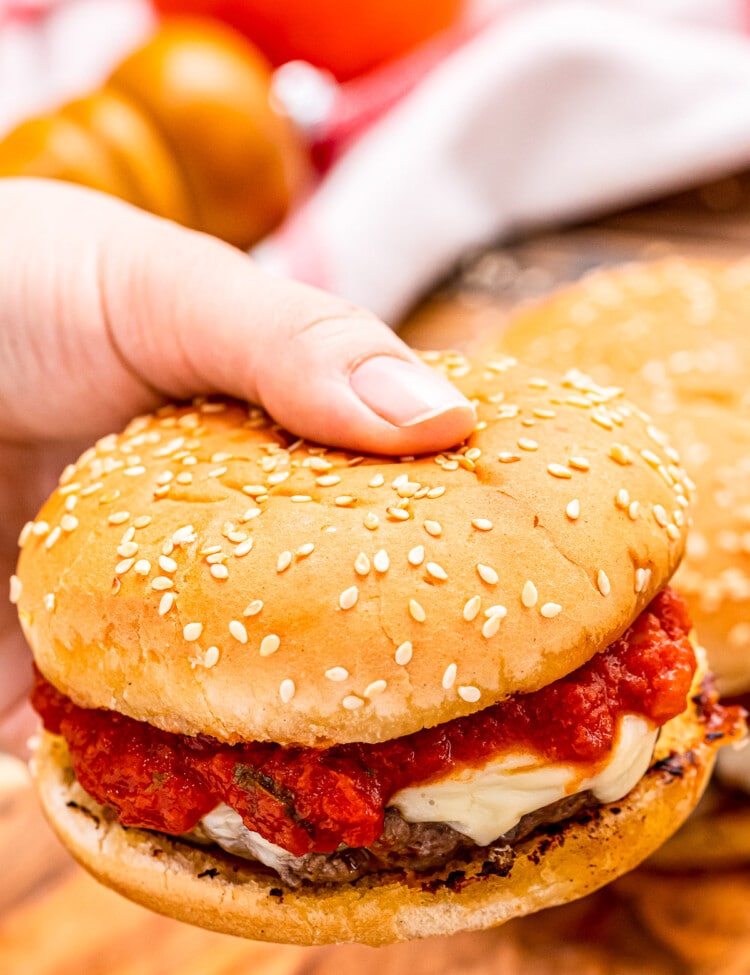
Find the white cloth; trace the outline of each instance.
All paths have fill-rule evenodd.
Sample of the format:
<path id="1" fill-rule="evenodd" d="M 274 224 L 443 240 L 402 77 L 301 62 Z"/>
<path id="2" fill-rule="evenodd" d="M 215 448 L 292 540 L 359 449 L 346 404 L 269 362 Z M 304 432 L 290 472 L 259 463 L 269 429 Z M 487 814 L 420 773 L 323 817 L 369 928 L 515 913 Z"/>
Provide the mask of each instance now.
<path id="1" fill-rule="evenodd" d="M 494 21 L 440 63 L 343 153 L 312 197 L 257 253 L 268 266 L 335 291 L 393 321 L 466 250 L 542 225 L 578 219 L 643 200 L 750 164 L 750 39 L 743 33 L 745 5 L 734 0 L 673 0 L 661 6 L 651 0 L 536 0 L 507 4 Z"/>

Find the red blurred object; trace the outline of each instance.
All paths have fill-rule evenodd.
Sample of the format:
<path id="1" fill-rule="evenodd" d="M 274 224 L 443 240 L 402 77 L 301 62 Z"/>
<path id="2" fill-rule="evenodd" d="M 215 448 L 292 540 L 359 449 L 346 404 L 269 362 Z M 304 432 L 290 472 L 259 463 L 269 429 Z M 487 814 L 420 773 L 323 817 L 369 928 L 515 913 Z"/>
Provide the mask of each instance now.
<path id="1" fill-rule="evenodd" d="M 161 14 L 185 14 L 210 16 L 223 21 L 246 35 L 276 65 L 293 60 L 304 60 L 320 68 L 329 70 L 339 81 L 347 81 L 403 54 L 453 24 L 464 5 L 464 0 L 342 0 L 153 0 L 154 5 Z"/>

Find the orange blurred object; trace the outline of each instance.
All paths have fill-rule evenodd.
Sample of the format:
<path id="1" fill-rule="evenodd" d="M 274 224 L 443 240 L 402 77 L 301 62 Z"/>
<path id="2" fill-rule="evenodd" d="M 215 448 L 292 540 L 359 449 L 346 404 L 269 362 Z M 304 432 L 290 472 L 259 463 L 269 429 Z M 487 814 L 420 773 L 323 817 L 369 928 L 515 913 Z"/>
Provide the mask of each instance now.
<path id="1" fill-rule="evenodd" d="M 118 66 L 102 89 L 62 107 L 52 114 L 25 122 L 0 141 L 0 176 L 36 176 L 67 180 L 115 195 L 157 214 L 210 233 L 241 247 L 250 247 L 281 222 L 294 198 L 305 184 L 311 167 L 307 150 L 290 120 L 273 107 L 270 100 L 270 68 L 262 56 L 240 35 L 211 21 L 177 21 L 165 23 L 153 38 Z"/>
<path id="2" fill-rule="evenodd" d="M 163 14 L 185 13 L 215 17 L 240 31 L 255 43 L 275 65 L 299 59 L 329 71 L 340 81 L 349 80 L 401 55 L 455 22 L 465 4 L 463 0 L 153 0 L 154 6 Z"/>

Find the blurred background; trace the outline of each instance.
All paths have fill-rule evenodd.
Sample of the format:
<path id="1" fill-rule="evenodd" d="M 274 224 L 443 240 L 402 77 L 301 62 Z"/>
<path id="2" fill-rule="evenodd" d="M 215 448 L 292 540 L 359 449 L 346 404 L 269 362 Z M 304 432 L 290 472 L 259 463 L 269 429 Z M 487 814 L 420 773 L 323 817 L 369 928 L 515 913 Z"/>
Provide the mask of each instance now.
<path id="1" fill-rule="evenodd" d="M 740 0 L 559 0 L 316 0 L 0 0 L 0 177 L 22 175 L 78 182 L 247 249 L 266 267 L 335 291 L 375 310 L 419 348 L 495 349 L 523 318 L 522 307 L 595 270 L 632 261 L 717 260 L 736 268 L 750 247 L 750 3 Z M 424 973 L 459 972 L 734 975 L 750 974 L 750 802 L 738 789 L 716 786 L 706 803 L 691 858 L 689 840 L 594 897 L 495 930 L 376 950 L 351 946 L 311 949 L 256 944 L 207 933 L 150 914 L 98 886 L 70 862 L 42 820 L 23 765 L 7 757 L 0 760 L 0 969 L 30 975 L 66 973 L 330 973 L 349 970 Z M 739 656 L 750 648 L 750 524 L 737 528 L 718 574 L 736 580 L 728 598 Z M 709 315 L 706 348 L 718 334 L 744 363 L 750 295 L 727 298 L 716 284 L 719 305 Z M 750 444 L 748 397 L 724 404 L 743 429 L 736 443 Z M 750 486 L 743 484 L 732 506 L 750 512 Z M 730 689 L 734 696 L 750 691 L 750 660 L 744 677 Z M 720 624 L 712 638 L 720 649 L 734 646 Z M 706 282 L 702 263 L 690 274 Z M 664 323 L 649 305 L 656 329 Z"/>

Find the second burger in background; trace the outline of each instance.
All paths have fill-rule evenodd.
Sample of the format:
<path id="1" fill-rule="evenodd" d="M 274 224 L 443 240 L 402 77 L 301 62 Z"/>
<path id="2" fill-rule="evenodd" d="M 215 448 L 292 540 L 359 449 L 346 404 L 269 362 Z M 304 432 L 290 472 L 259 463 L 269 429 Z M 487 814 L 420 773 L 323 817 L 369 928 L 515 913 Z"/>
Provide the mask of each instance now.
<path id="1" fill-rule="evenodd" d="M 687 600 L 700 642 L 705 647 L 722 696 L 750 709 L 750 328 L 750 261 L 718 262 L 671 259 L 651 264 L 636 264 L 600 271 L 516 313 L 500 346 L 538 366 L 581 367 L 602 383 L 620 385 L 668 432 L 697 488 L 693 528 L 689 534 L 685 558 L 673 582 Z M 750 858 L 750 748 L 726 748 L 719 755 L 716 783 L 685 830 L 659 853 L 659 863 L 677 866 L 733 864 Z"/>

